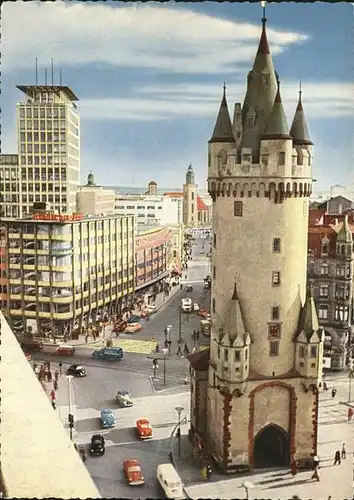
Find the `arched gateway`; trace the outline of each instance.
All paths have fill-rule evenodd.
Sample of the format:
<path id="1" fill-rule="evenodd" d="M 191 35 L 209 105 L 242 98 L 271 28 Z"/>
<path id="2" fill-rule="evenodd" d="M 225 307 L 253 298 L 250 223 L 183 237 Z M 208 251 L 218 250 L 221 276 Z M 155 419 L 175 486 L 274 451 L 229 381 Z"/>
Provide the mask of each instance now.
<path id="1" fill-rule="evenodd" d="M 290 462 L 290 446 L 288 433 L 286 432 L 279 426 L 274 424 L 270 424 L 260 430 L 254 439 L 254 468 L 256 469 L 280 466 L 288 466 Z"/>

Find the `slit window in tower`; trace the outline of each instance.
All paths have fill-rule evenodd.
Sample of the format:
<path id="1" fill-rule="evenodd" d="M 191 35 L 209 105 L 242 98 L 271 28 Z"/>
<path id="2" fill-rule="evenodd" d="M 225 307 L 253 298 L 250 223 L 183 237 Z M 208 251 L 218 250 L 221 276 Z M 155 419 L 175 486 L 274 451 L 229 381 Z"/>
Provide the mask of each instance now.
<path id="1" fill-rule="evenodd" d="M 224 361 L 227 362 L 228 362 L 229 358 L 228 353 L 229 355 L 229 353 L 228 349 L 224 349 Z"/>
<path id="2" fill-rule="evenodd" d="M 239 350 L 235 350 L 234 353 L 234 361 L 236 362 L 240 362 L 241 358 L 240 352 Z"/>
<path id="3" fill-rule="evenodd" d="M 215 298 L 213 298 L 212 301 L 212 309 L 213 313 L 215 313 L 215 309 L 216 305 L 215 302 Z"/>
<path id="4" fill-rule="evenodd" d="M 217 278 L 216 277 L 216 268 L 217 267 L 213 266 L 213 279 Z"/>
<path id="5" fill-rule="evenodd" d="M 235 201 L 234 204 L 234 216 L 237 217 L 242 217 L 243 213 L 243 205 L 242 201 Z"/>
<path id="6" fill-rule="evenodd" d="M 216 234 L 213 235 L 213 240 L 214 248 L 216 248 Z"/>
<path id="7" fill-rule="evenodd" d="M 278 271 L 273 271 L 272 274 L 272 285 L 276 286 L 280 285 L 280 272 Z"/>
<path id="8" fill-rule="evenodd" d="M 311 356 L 311 358 L 316 358 L 317 356 L 317 346 L 311 346 L 311 352 L 310 350 Z"/>
<path id="9" fill-rule="evenodd" d="M 304 358 L 305 356 L 305 346 L 301 345 L 299 347 L 299 356 L 300 358 Z"/>
<path id="10" fill-rule="evenodd" d="M 272 320 L 279 320 L 280 313 L 280 309 L 279 306 L 273 306 L 272 308 L 272 312 L 271 316 Z"/>
<path id="11" fill-rule="evenodd" d="M 281 249 L 281 242 L 280 238 L 274 238 L 273 241 L 273 252 L 276 253 L 280 253 Z"/>
<path id="12" fill-rule="evenodd" d="M 279 165 L 281 166 L 285 165 L 285 152 L 279 152 Z"/>
<path id="13" fill-rule="evenodd" d="M 269 355 L 273 357 L 278 356 L 279 354 L 279 342 L 277 341 L 271 341 L 269 345 Z"/>

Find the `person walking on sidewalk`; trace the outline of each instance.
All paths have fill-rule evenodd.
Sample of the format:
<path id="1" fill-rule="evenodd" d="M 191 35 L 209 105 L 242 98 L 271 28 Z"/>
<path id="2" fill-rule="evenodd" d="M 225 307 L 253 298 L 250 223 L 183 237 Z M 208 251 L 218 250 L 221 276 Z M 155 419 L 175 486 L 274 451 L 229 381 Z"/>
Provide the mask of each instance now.
<path id="1" fill-rule="evenodd" d="M 86 333 L 85 338 L 85 343 L 88 343 L 88 336 Z"/>
<path id="2" fill-rule="evenodd" d="M 182 356 L 182 352 L 181 347 L 179 344 L 177 352 L 177 356 Z"/>
<path id="3" fill-rule="evenodd" d="M 338 449 L 335 453 L 334 461 L 334 465 L 340 465 L 341 463 L 341 454 L 339 450 Z"/>
<path id="4" fill-rule="evenodd" d="M 63 367 L 61 360 L 59 363 L 59 375 L 62 375 L 62 365 Z"/>
<path id="5" fill-rule="evenodd" d="M 342 444 L 341 455 L 341 459 L 346 459 L 346 447 L 345 443 Z"/>
<path id="6" fill-rule="evenodd" d="M 348 422 L 352 420 L 353 416 L 353 409 L 354 408 L 350 407 L 348 409 Z"/>
<path id="7" fill-rule="evenodd" d="M 317 479 L 315 480 L 320 481 L 318 470 L 319 470 L 319 466 L 317 464 L 314 469 L 314 471 L 311 477 L 311 479 Z"/>

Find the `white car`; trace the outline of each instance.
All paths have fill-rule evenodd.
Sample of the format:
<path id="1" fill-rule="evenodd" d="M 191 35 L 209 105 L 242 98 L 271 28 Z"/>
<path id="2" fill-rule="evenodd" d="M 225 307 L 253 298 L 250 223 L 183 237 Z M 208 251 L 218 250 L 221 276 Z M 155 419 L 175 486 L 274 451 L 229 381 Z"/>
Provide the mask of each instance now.
<path id="1" fill-rule="evenodd" d="M 152 305 L 147 305 L 146 307 L 146 311 L 151 313 L 155 313 L 157 310 L 157 309 L 156 305 L 150 304 Z"/>
<path id="2" fill-rule="evenodd" d="M 181 305 L 183 312 L 192 312 L 193 308 L 193 306 L 192 299 L 187 297 L 188 298 L 182 298 Z"/>
<path id="3" fill-rule="evenodd" d="M 198 303 L 194 303 L 193 305 L 193 309 L 196 313 L 197 312 L 201 309 L 200 308 Z"/>

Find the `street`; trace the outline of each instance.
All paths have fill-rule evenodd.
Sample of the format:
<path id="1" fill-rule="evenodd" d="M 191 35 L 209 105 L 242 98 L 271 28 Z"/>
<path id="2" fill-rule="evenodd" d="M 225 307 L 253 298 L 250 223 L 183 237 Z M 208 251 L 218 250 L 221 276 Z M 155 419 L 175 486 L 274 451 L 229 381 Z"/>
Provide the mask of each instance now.
<path id="1" fill-rule="evenodd" d="M 203 259 L 203 243 L 198 242 L 193 248 L 193 255 L 197 259 L 189 262 L 188 270 L 183 272 L 182 281 L 193 285 L 193 291 L 187 293 L 184 289 L 176 293 L 157 313 L 152 315 L 149 322 L 143 322 L 143 328 L 137 335 L 122 334 L 117 338 L 113 336 L 114 345 L 123 345 L 124 357 L 119 363 L 92 359 L 92 351 L 100 347 L 103 343 L 75 346 L 76 351 L 74 356 L 61 359 L 63 367 L 56 396 L 57 413 L 63 424 L 68 429 L 68 416 L 70 412 L 74 415 L 75 423 L 73 439 L 76 444 L 85 446 L 86 452 L 93 433 L 102 433 L 106 440 L 106 454 L 102 457 L 87 457 L 86 465 L 103 497 L 130 498 L 164 498 L 156 478 L 156 470 L 158 465 L 169 461 L 168 455 L 171 450 L 171 433 L 178 421 L 175 406 L 183 406 L 182 418 L 189 415 L 189 380 L 186 386 L 184 380 L 188 370 L 188 363 L 185 357 L 177 356 L 181 298 L 187 296 L 209 310 L 210 294 L 204 291 L 203 278 L 209 273 L 209 262 Z M 152 358 L 161 356 L 161 353 L 150 353 L 153 345 L 150 338 L 155 336 L 162 350 L 164 339 L 164 327 L 172 324 L 171 341 L 171 356 L 167 356 L 165 385 L 163 378 L 163 362 L 159 362 L 159 368 L 156 379 L 153 378 Z M 146 483 L 143 487 L 128 487 L 122 471 L 123 461 L 130 458 L 135 458 L 139 460 Z M 200 318 L 196 313 L 189 314 L 181 313 L 182 348 L 187 342 L 190 352 L 193 346 L 192 331 L 200 328 Z M 144 417 L 149 418 L 155 435 L 150 441 L 140 441 L 136 434 L 135 426 L 136 420 Z M 70 399 L 68 382 L 65 376 L 66 370 L 73 363 L 81 364 L 89 371 L 86 378 L 72 378 Z M 102 430 L 99 417 L 101 408 L 111 408 L 116 416 L 116 425 L 114 429 Z M 134 405 L 130 408 L 119 409 L 115 399 L 116 390 L 124 388 L 130 390 Z M 52 372 L 56 369 L 60 360 L 51 353 L 54 349 L 47 348 L 45 352 L 33 353 L 33 361 L 50 361 Z M 187 432 L 189 423 L 182 426 L 182 432 Z M 208 337 L 204 337 L 201 341 L 208 344 Z M 125 349 L 124 344 L 131 346 L 129 350 Z M 48 395 L 52 387 L 48 384 Z M 69 412 L 69 398 L 71 403 Z"/>

